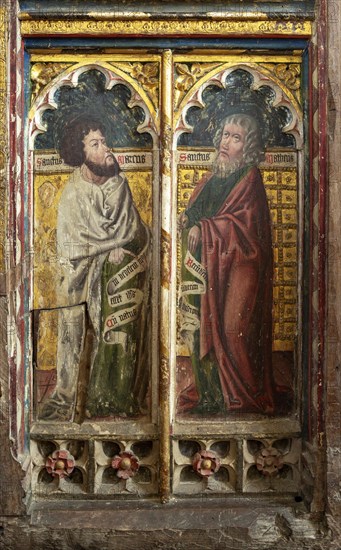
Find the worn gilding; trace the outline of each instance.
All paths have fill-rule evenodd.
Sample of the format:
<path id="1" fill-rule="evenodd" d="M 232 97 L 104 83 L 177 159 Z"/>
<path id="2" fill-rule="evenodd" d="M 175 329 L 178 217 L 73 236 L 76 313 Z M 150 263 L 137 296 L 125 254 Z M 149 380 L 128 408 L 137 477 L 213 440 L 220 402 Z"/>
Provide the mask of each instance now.
<path id="1" fill-rule="evenodd" d="M 168 501 L 170 493 L 170 387 L 169 319 L 168 315 L 169 301 L 169 283 L 168 279 L 170 271 L 170 261 L 169 246 L 162 247 L 161 256 L 161 278 L 162 282 L 161 295 L 161 302 L 163 306 L 161 314 L 160 339 L 161 344 L 160 355 L 160 429 L 161 433 L 160 442 L 160 493 L 163 503 Z M 170 50 L 165 50 L 162 57 L 161 94 L 162 114 L 164 122 L 162 138 L 162 192 L 165 197 L 165 190 L 170 186 L 171 166 L 171 138 L 172 116 L 173 101 L 172 94 L 167 85 L 172 80 L 172 54 Z M 170 208 L 164 204 L 164 210 L 162 213 L 163 235 L 167 234 L 168 225 L 170 222 Z"/>
<path id="2" fill-rule="evenodd" d="M 243 21 L 211 20 L 192 20 L 186 21 L 182 20 L 156 21 L 144 19 L 105 21 L 74 20 L 25 20 L 21 22 L 21 31 L 23 36 L 43 35 L 67 35 L 71 34 L 78 35 L 104 35 L 110 33 L 114 33 L 118 35 L 164 35 L 168 36 L 186 34 L 187 36 L 198 35 L 238 34 L 249 35 L 280 35 L 310 36 L 312 28 L 310 21 L 299 21 L 267 20 L 255 21 L 251 20 Z"/>

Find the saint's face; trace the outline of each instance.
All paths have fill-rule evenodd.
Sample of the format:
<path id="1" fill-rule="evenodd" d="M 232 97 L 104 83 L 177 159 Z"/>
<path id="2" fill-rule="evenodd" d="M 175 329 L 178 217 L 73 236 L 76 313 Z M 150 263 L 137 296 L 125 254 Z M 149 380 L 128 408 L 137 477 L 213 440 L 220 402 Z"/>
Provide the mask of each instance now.
<path id="1" fill-rule="evenodd" d="M 246 130 L 237 124 L 227 123 L 224 127 L 219 147 L 218 154 L 218 160 L 225 162 L 233 162 L 240 161 L 243 156 L 244 147 L 246 135 Z"/>
<path id="2" fill-rule="evenodd" d="M 85 157 L 86 157 L 86 161 L 90 161 L 90 162 L 102 167 L 108 167 L 113 165 L 115 161 L 113 156 L 108 146 L 107 145 L 104 137 L 100 130 L 90 130 L 90 132 L 85 136 L 83 140 Z"/>

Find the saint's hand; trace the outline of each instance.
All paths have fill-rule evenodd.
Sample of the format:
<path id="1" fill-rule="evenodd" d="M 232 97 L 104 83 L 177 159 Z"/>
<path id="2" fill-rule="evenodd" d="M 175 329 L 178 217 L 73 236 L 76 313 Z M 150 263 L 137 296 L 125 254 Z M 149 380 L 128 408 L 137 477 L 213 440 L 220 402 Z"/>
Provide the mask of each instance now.
<path id="1" fill-rule="evenodd" d="M 110 253 L 108 257 L 108 261 L 113 264 L 117 265 L 119 264 L 123 261 L 125 254 L 129 254 L 130 256 L 134 256 L 131 252 L 121 247 L 120 247 L 113 249 Z"/>
<path id="2" fill-rule="evenodd" d="M 190 230 L 188 234 L 188 249 L 191 254 L 194 254 L 196 250 L 198 245 L 201 241 L 201 231 L 199 227 L 195 225 L 190 229 Z"/>

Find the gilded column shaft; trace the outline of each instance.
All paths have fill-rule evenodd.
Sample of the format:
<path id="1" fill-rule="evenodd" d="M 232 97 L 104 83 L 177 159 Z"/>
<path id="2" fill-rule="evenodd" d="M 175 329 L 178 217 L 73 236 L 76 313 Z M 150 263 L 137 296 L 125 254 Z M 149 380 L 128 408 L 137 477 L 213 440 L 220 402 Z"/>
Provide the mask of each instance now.
<path id="1" fill-rule="evenodd" d="M 170 490 L 170 341 L 169 318 L 169 289 L 171 262 L 169 239 L 171 223 L 171 176 L 172 154 L 171 147 L 172 139 L 172 114 L 173 106 L 172 85 L 172 54 L 170 50 L 166 50 L 162 57 L 162 70 L 161 83 L 162 95 L 161 99 L 162 107 L 161 152 L 161 171 L 162 175 L 161 208 L 162 241 L 161 250 L 161 287 L 160 352 L 160 429 L 161 433 L 160 448 L 160 490 L 162 501 L 166 502 L 169 498 Z"/>

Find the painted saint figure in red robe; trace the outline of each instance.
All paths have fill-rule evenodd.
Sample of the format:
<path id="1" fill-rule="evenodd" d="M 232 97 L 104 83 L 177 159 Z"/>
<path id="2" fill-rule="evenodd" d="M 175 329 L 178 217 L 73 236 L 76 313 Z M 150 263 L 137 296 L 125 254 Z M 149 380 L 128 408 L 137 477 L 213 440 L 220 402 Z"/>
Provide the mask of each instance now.
<path id="1" fill-rule="evenodd" d="M 190 412 L 211 414 L 234 411 L 273 414 L 275 395 L 272 368 L 272 291 L 273 261 L 270 214 L 265 190 L 258 165 L 262 157 L 262 143 L 258 125 L 253 117 L 242 114 L 228 116 L 215 138 L 217 153 L 214 169 L 198 183 L 185 211 L 180 218 L 180 227 L 182 231 L 182 279 L 180 289 L 180 335 L 190 354 L 196 388 L 199 399 Z"/>

